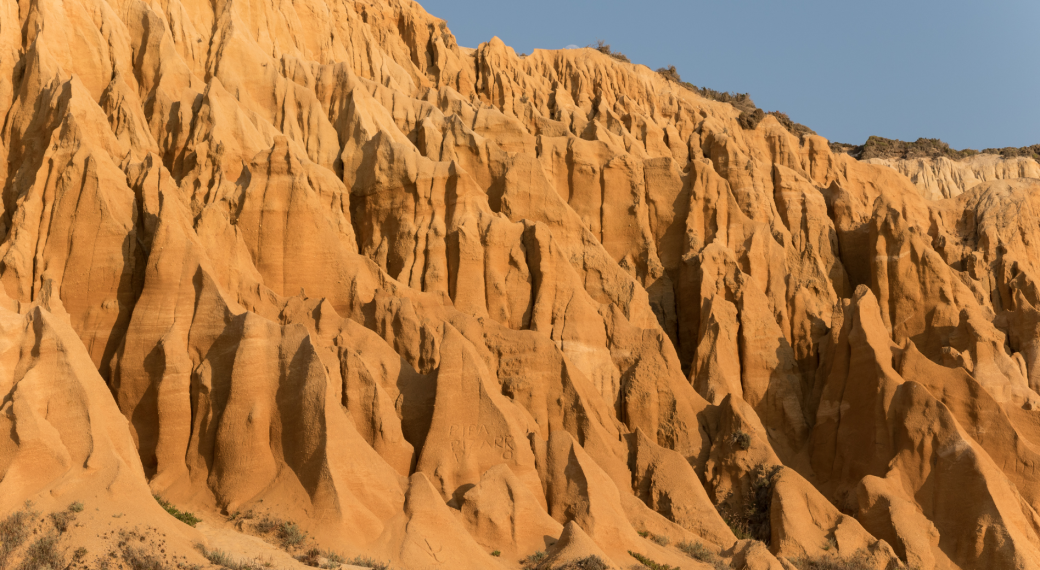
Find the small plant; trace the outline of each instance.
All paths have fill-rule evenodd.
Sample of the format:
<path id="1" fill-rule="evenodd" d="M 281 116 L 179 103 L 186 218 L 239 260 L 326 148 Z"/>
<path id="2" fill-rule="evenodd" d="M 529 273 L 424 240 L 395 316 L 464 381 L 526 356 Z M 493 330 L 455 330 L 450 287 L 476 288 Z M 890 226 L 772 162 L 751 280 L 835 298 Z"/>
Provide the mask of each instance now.
<path id="1" fill-rule="evenodd" d="M 258 522 L 254 524 L 254 527 L 257 532 L 261 534 L 268 534 L 280 528 L 284 524 L 281 520 L 265 516 L 265 517 Z"/>
<path id="2" fill-rule="evenodd" d="M 350 560 L 346 561 L 347 564 L 369 568 L 373 570 L 392 570 L 388 563 L 380 562 L 366 556 L 357 556 Z"/>
<path id="3" fill-rule="evenodd" d="M 492 557 L 500 557 L 501 555 L 501 551 L 499 550 L 495 550 L 490 553 Z"/>
<path id="4" fill-rule="evenodd" d="M 593 555 L 583 559 L 572 562 L 556 570 L 609 570 L 610 567 L 601 559 L 597 556 Z"/>
<path id="5" fill-rule="evenodd" d="M 71 524 L 75 519 L 76 514 L 68 511 L 53 512 L 49 516 L 55 528 L 60 535 L 66 532 Z"/>
<path id="6" fill-rule="evenodd" d="M 692 543 L 684 541 L 677 545 L 679 549 L 689 557 L 699 561 L 710 562 L 718 557 L 702 544 L 698 542 Z"/>
<path id="7" fill-rule="evenodd" d="M 680 570 L 679 568 L 670 566 L 666 564 L 661 564 L 656 562 L 641 554 L 629 550 L 629 554 L 643 565 L 651 570 Z"/>
<path id="8" fill-rule="evenodd" d="M 201 543 L 196 543 L 195 547 L 208 560 L 213 564 L 231 570 L 259 570 L 258 564 L 235 560 L 230 554 L 219 549 L 209 550 Z"/>
<path id="9" fill-rule="evenodd" d="M 229 520 L 234 523 L 235 527 L 239 530 L 243 530 L 244 525 L 247 520 L 252 520 L 255 516 L 253 509 L 245 512 L 236 511 L 230 515 Z"/>
<path id="10" fill-rule="evenodd" d="M 715 507 L 739 539 L 755 539 L 769 545 L 771 536 L 770 511 L 773 491 L 782 467 L 778 465 L 768 468 L 759 465 L 750 474 L 750 485 L 741 498 L 742 507 L 738 509 L 732 505 L 733 499 L 732 493 Z"/>
<path id="11" fill-rule="evenodd" d="M 623 54 L 618 52 L 613 52 L 610 45 L 605 43 L 603 40 L 597 40 L 596 46 L 587 46 L 616 60 L 626 63 L 631 63 L 628 57 Z"/>
<path id="12" fill-rule="evenodd" d="M 153 553 L 145 551 L 143 548 L 136 548 L 125 543 L 122 546 L 122 557 L 124 561 L 131 570 L 167 570 L 164 561 Z M 110 553 L 114 556 L 116 553 Z"/>
<path id="13" fill-rule="evenodd" d="M 173 505 L 158 495 L 152 495 L 155 499 L 168 513 L 182 522 L 190 526 L 195 527 L 197 523 L 202 522 L 202 520 L 198 518 L 192 513 L 184 511 L 181 511 Z"/>
<path id="14" fill-rule="evenodd" d="M 88 551 L 85 547 L 79 547 L 74 551 L 73 558 L 75 561 L 79 561 L 83 559 L 87 555 Z"/>
<path id="15" fill-rule="evenodd" d="M 538 551 L 519 561 L 525 570 L 534 569 L 547 557 L 547 553 L 544 551 Z"/>
<path id="16" fill-rule="evenodd" d="M 718 570 L 729 568 L 724 561 L 701 543 L 697 542 L 692 543 L 684 541 L 677 544 L 677 548 L 692 559 L 711 564 Z"/>
<path id="17" fill-rule="evenodd" d="M 637 531 L 637 533 L 640 537 L 644 538 L 648 538 L 650 536 L 650 532 L 645 530 L 641 531 Z"/>
<path id="18" fill-rule="evenodd" d="M 867 553 L 863 550 L 859 550 L 851 556 L 847 558 L 840 558 L 834 555 L 829 555 L 815 558 L 803 557 L 789 560 L 798 570 L 872 570 L 876 566 L 872 564 Z"/>
<path id="19" fill-rule="evenodd" d="M 22 544 L 28 537 L 30 533 L 30 524 L 35 517 L 35 513 L 31 509 L 31 503 L 27 502 L 24 509 L 10 515 L 0 523 L 0 569 L 5 568 L 10 554 Z"/>
<path id="20" fill-rule="evenodd" d="M 73 513 L 81 513 L 84 509 L 84 503 L 76 501 L 69 505 L 66 511 Z"/>
<path id="21" fill-rule="evenodd" d="M 294 548 L 303 544 L 306 539 L 306 533 L 301 530 L 297 524 L 291 521 L 285 521 L 278 528 L 278 537 L 281 541 L 282 547 L 287 549 Z"/>
<path id="22" fill-rule="evenodd" d="M 656 70 L 657 73 L 667 80 L 677 83 L 682 83 L 681 78 L 675 66 L 668 66 L 667 68 L 663 67 Z"/>
<path id="23" fill-rule="evenodd" d="M 666 536 L 653 534 L 651 536 L 651 540 L 655 543 L 661 546 L 666 546 L 670 543 L 670 539 Z"/>
<path id="24" fill-rule="evenodd" d="M 303 554 L 295 558 L 307 566 L 318 567 L 321 565 L 320 559 L 322 558 L 322 552 L 316 548 L 310 548 Z"/>
<path id="25" fill-rule="evenodd" d="M 731 434 L 730 438 L 731 444 L 741 450 L 749 450 L 751 443 L 751 438 L 749 434 L 741 430 L 738 430 Z"/>
<path id="26" fill-rule="evenodd" d="M 66 568 L 66 564 L 63 552 L 57 546 L 58 540 L 55 535 L 49 534 L 38 539 L 29 546 L 21 563 L 18 568 L 20 570 L 34 570 L 46 568 L 57 570 Z"/>

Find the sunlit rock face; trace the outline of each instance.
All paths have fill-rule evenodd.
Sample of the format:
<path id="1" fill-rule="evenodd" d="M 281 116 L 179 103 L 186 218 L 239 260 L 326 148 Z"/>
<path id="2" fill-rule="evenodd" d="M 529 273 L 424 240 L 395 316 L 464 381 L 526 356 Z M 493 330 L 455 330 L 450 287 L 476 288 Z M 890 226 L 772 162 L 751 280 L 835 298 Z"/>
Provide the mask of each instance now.
<path id="1" fill-rule="evenodd" d="M 130 516 L 118 524 L 153 524 L 189 553 L 198 536 L 151 504 L 150 492 L 191 508 L 218 527 L 248 510 L 294 521 L 322 548 L 374 556 L 405 570 L 518 568 L 517 561 L 542 551 L 541 568 L 559 568 L 597 557 L 608 568 L 630 568 L 640 557 L 673 567 L 790 569 L 794 560 L 836 558 L 879 569 L 1040 568 L 1040 290 L 1040 172 L 1029 161 L 861 163 L 810 132 L 793 133 L 771 114 L 750 126 L 733 105 L 707 99 L 666 76 L 590 48 L 518 54 L 496 38 L 473 49 L 460 47 L 446 25 L 410 1 L 0 0 L 0 237 L 0 387 L 4 396 L 0 445 L 0 515 L 30 499 L 49 509 L 81 499 Z"/>

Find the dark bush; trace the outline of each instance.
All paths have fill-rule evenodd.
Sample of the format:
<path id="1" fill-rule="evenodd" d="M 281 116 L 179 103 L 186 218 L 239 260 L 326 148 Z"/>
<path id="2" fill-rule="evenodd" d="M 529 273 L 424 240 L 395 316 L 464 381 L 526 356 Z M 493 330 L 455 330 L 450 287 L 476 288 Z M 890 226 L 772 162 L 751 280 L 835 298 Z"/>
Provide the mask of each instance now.
<path id="1" fill-rule="evenodd" d="M 766 113 L 775 117 L 781 125 L 785 127 L 788 131 L 797 136 L 801 137 L 807 135 L 814 135 L 817 133 L 806 126 L 791 120 L 787 114 L 777 111 Z"/>
<path id="2" fill-rule="evenodd" d="M 747 450 L 750 448 L 751 438 L 749 434 L 741 430 L 738 430 L 730 435 L 730 440 L 732 445 L 741 450 Z"/>
<path id="3" fill-rule="evenodd" d="M 771 537 L 770 512 L 773 490 L 782 469 L 779 465 L 768 468 L 759 465 L 751 472 L 749 486 L 738 502 L 730 495 L 715 507 L 739 539 L 755 539 L 769 545 Z"/>
<path id="4" fill-rule="evenodd" d="M 76 514 L 68 511 L 61 511 L 59 512 L 51 513 L 49 517 L 58 533 L 65 533 L 75 519 Z"/>
<path id="5" fill-rule="evenodd" d="M 610 45 L 605 43 L 603 40 L 597 40 L 596 46 L 586 46 L 613 58 L 614 59 L 626 63 L 630 63 L 629 58 L 623 54 L 618 52 L 613 52 Z"/>
<path id="6" fill-rule="evenodd" d="M 555 570 L 608 570 L 610 567 L 601 559 L 594 555 L 570 563 Z"/>
<path id="7" fill-rule="evenodd" d="M 1005 158 L 1025 157 L 1040 161 L 1040 144 L 1017 148 L 1013 147 L 995 148 L 984 149 L 981 153 L 990 154 L 998 154 Z"/>
<path id="8" fill-rule="evenodd" d="M 278 519 L 265 516 L 264 518 L 254 524 L 255 530 L 261 534 L 268 534 L 280 528 L 285 523 Z"/>
<path id="9" fill-rule="evenodd" d="M 669 66 L 666 68 L 662 67 L 657 69 L 656 72 L 666 79 L 673 82 L 681 84 L 683 83 L 679 74 L 675 66 Z"/>

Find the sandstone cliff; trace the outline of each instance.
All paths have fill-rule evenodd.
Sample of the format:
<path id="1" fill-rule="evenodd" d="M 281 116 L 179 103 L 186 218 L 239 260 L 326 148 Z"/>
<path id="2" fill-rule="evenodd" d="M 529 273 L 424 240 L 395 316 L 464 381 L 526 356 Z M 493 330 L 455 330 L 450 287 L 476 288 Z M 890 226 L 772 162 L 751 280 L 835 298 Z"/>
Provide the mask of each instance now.
<path id="1" fill-rule="evenodd" d="M 952 160 L 946 157 L 905 159 L 887 159 L 877 158 L 869 159 L 865 162 L 889 166 L 911 179 L 925 198 L 932 200 L 939 200 L 956 196 L 968 191 L 982 182 L 1023 178 L 1040 178 L 1040 163 L 1029 157 L 1003 157 L 992 154 L 979 154 L 960 160 Z"/>
<path id="2" fill-rule="evenodd" d="M 496 38 L 473 49 L 460 47 L 446 25 L 409 0 L 160 0 L 0 0 L 0 236 L 3 435 L 0 439 L 0 515 L 16 523 L 52 511 L 36 531 L 63 540 L 80 564 L 118 563 L 134 567 L 134 537 L 156 544 L 155 565 L 231 563 L 210 554 L 239 532 L 273 541 L 312 565 L 383 559 L 402 569 L 573 568 L 627 568 L 648 561 L 679 568 L 787 569 L 834 558 L 871 569 L 1040 568 L 1040 291 L 1039 179 L 1004 176 L 1004 166 L 962 172 L 952 167 L 922 187 L 913 169 L 870 164 L 831 150 L 825 139 L 765 115 L 750 128 L 734 105 L 711 100 L 649 69 L 588 48 L 520 55 Z M 0 566 L 31 559 L 37 543 L 3 539 Z M 149 492 L 205 519 L 195 531 L 163 513 Z M 71 532 L 57 524 L 62 512 L 83 512 Z"/>

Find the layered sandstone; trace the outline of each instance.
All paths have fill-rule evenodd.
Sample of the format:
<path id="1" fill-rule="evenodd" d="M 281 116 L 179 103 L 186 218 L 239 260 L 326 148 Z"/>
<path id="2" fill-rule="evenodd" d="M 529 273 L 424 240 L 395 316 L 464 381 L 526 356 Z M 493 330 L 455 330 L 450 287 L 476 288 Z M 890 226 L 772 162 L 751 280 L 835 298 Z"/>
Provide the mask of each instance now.
<path id="1" fill-rule="evenodd" d="M 540 568 L 562 568 L 596 556 L 608 567 L 629 568 L 641 557 L 680 568 L 786 568 L 801 560 L 838 557 L 879 569 L 1032 568 L 1040 566 L 1040 477 L 1035 468 L 1040 440 L 1040 320 L 1038 208 L 1040 182 L 1028 168 L 1008 182 L 1004 167 L 938 176 L 954 185 L 923 191 L 901 171 L 834 153 L 822 136 L 792 133 L 771 114 L 747 131 L 733 105 L 711 101 L 648 69 L 587 48 L 519 55 L 496 37 L 474 49 L 461 48 L 444 23 L 407 1 L 0 0 L 1 338 L 4 436 L 0 440 L 0 514 L 8 515 L 29 499 L 52 511 L 75 499 L 128 517 L 115 525 L 150 525 L 197 560 L 190 543 L 225 544 L 226 533 L 201 536 L 159 510 L 149 490 L 229 531 L 247 515 L 295 521 L 323 549 L 386 560 L 397 568 L 513 568 L 541 550 Z M 711 555 L 692 559 L 678 545 L 697 544 Z M 752 512 L 753 528 L 731 515 Z"/>
<path id="2" fill-rule="evenodd" d="M 932 200 L 955 197 L 983 182 L 1024 178 L 1040 178 L 1040 163 L 1030 157 L 1013 157 L 1007 158 L 992 154 L 979 154 L 958 160 L 954 160 L 946 157 L 905 159 L 901 158 L 870 158 L 866 162 L 890 166 L 911 179 L 925 198 Z"/>

